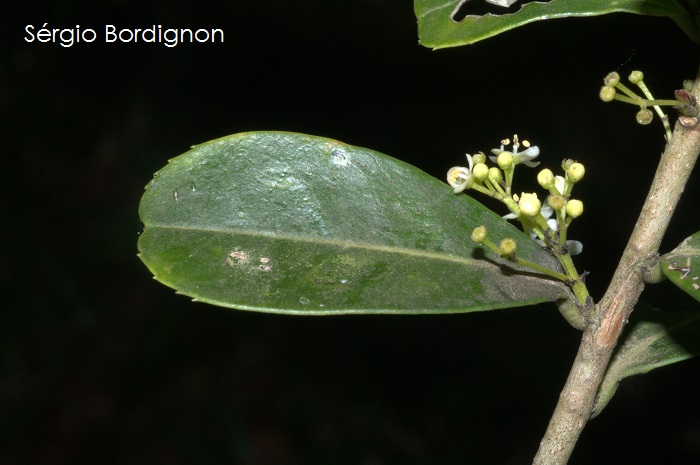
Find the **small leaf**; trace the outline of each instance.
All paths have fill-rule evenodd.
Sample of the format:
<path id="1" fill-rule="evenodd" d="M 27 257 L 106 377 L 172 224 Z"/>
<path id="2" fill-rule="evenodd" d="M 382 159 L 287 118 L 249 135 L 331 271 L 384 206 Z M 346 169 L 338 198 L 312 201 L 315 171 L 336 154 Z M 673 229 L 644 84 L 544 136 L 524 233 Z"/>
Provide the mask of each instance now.
<path id="1" fill-rule="evenodd" d="M 639 302 L 632 314 L 629 323 L 625 329 L 604 377 L 598 396 L 593 416 L 598 415 L 611 399 L 621 380 L 629 376 L 645 373 L 657 368 L 688 359 L 700 354 L 700 312 L 663 312 L 655 309 L 645 303 Z"/>
<path id="2" fill-rule="evenodd" d="M 457 23 L 450 18 L 460 4 L 459 0 L 415 0 L 414 9 L 418 22 L 418 35 L 422 45 L 436 49 L 471 44 L 535 21 L 560 18 L 592 16 L 620 12 L 671 18 L 695 43 L 700 43 L 700 32 L 692 14 L 678 1 L 674 0 L 552 0 L 548 2 L 533 2 L 522 5 L 516 12 L 510 13 L 504 9 L 502 14 L 468 15 Z M 476 2 L 485 0 L 469 0 L 459 8 L 468 8 Z"/>
<path id="3" fill-rule="evenodd" d="M 145 228 L 138 242 L 140 257 L 159 281 L 197 300 L 238 309 L 299 314 L 378 313 L 444 313 L 476 311 L 553 301 L 569 296 L 565 285 L 513 267 L 469 239 L 474 227 L 484 224 L 493 240 L 516 237 L 520 256 L 558 270 L 558 262 L 531 239 L 467 195 L 455 195 L 449 186 L 412 166 L 382 154 L 323 138 L 277 131 L 237 134 L 203 144 L 174 159 L 156 174 L 141 200 L 140 213 Z"/>
<path id="4" fill-rule="evenodd" d="M 661 270 L 666 277 L 677 286 L 694 298 L 700 301 L 700 232 L 686 239 L 675 249 L 671 252 L 662 256 L 659 262 Z"/>

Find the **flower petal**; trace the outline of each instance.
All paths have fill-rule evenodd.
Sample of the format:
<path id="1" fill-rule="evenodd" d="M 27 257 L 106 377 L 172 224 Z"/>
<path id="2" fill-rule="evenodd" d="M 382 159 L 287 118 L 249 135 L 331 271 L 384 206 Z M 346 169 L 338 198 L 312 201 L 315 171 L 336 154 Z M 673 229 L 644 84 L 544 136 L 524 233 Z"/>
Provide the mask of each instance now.
<path id="1" fill-rule="evenodd" d="M 566 243 L 570 255 L 577 255 L 581 253 L 583 249 L 583 246 L 581 242 L 573 240 L 567 240 Z"/>

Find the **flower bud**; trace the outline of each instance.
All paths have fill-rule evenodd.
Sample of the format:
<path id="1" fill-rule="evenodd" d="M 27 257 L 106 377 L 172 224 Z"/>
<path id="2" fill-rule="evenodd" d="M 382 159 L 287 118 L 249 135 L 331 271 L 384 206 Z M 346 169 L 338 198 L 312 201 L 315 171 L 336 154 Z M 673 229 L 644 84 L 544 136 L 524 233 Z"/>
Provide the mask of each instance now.
<path id="1" fill-rule="evenodd" d="M 566 204 L 566 209 L 567 215 L 573 218 L 579 217 L 583 212 L 583 203 L 579 200 L 571 199 Z"/>
<path id="2" fill-rule="evenodd" d="M 574 163 L 567 169 L 567 177 L 570 182 L 576 183 L 580 181 L 584 177 L 585 171 L 585 167 L 580 163 Z"/>
<path id="3" fill-rule="evenodd" d="M 550 206 L 556 211 L 558 211 L 564 206 L 566 202 L 564 198 L 562 196 L 558 195 L 552 195 L 550 196 L 549 196 L 547 201 Z"/>
<path id="4" fill-rule="evenodd" d="M 632 84 L 638 84 L 643 80 L 644 76 L 642 71 L 636 70 L 634 72 L 633 70 L 629 76 L 629 79 Z"/>
<path id="5" fill-rule="evenodd" d="M 493 181 L 499 183 L 503 181 L 503 178 L 501 170 L 497 168 L 493 167 L 489 169 L 489 178 Z"/>
<path id="6" fill-rule="evenodd" d="M 548 189 L 553 186 L 554 182 L 554 176 L 551 170 L 547 169 L 543 169 L 537 176 L 537 181 L 543 188 Z"/>
<path id="7" fill-rule="evenodd" d="M 486 159 L 486 157 L 484 153 L 480 152 L 472 156 L 472 160 L 475 165 L 481 163 L 485 163 Z"/>
<path id="8" fill-rule="evenodd" d="M 611 86 L 611 87 L 616 85 L 619 83 L 620 77 L 618 73 L 616 72 L 610 72 L 604 79 L 604 84 L 607 86 Z"/>
<path id="9" fill-rule="evenodd" d="M 505 151 L 498 155 L 497 162 L 499 166 L 501 169 L 506 170 L 510 169 L 513 164 L 513 157 L 512 153 Z"/>
<path id="10" fill-rule="evenodd" d="M 478 243 L 482 242 L 486 237 L 486 228 L 483 226 L 479 226 L 473 230 L 471 237 L 472 240 Z"/>
<path id="11" fill-rule="evenodd" d="M 616 89 L 613 87 L 607 86 L 603 86 L 600 91 L 599 93 L 599 97 L 602 101 L 607 102 L 613 101 L 616 94 Z"/>
<path id="12" fill-rule="evenodd" d="M 536 193 L 523 193 L 520 197 L 518 204 L 522 213 L 527 216 L 532 217 L 538 215 L 541 209 L 541 201 L 537 197 Z"/>
<path id="13" fill-rule="evenodd" d="M 472 171 L 473 174 L 478 180 L 483 182 L 488 176 L 489 169 L 486 165 L 486 164 L 482 162 L 483 163 L 477 163 L 474 167 Z"/>
<path id="14" fill-rule="evenodd" d="M 647 109 L 641 109 L 636 115 L 636 119 L 638 124 L 645 125 L 647 125 L 651 123 L 653 119 L 653 114 L 651 110 Z"/>
<path id="15" fill-rule="evenodd" d="M 509 238 L 504 238 L 500 243 L 500 251 L 503 256 L 510 257 L 514 255 L 516 251 L 517 245 L 513 239 Z"/>
<path id="16" fill-rule="evenodd" d="M 694 81 L 690 79 L 688 79 L 683 81 L 683 87 L 686 91 L 691 92 L 693 88 L 694 84 Z"/>
<path id="17" fill-rule="evenodd" d="M 562 168 L 564 171 L 568 171 L 569 167 L 573 164 L 575 163 L 575 161 L 571 159 L 564 159 L 562 162 Z"/>

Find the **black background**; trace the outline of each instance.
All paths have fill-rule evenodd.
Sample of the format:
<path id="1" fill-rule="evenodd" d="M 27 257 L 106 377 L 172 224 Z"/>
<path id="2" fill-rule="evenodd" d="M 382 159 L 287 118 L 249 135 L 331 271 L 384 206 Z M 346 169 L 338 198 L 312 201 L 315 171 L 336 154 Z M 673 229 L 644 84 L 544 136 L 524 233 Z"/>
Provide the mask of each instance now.
<path id="1" fill-rule="evenodd" d="M 9 464 L 127 463 L 132 464 L 518 464 L 531 462 L 580 339 L 550 305 L 475 314 L 440 316 L 367 316 L 307 318 L 239 312 L 193 303 L 154 281 L 136 256 L 139 198 L 154 172 L 191 145 L 237 132 L 272 129 L 310 133 L 381 151 L 409 162 L 442 179 L 450 166 L 464 162 L 464 154 L 492 148 L 516 132 L 541 147 L 543 164 L 554 168 L 564 156 L 586 164 L 587 176 L 576 191 L 587 207 L 570 234 L 585 244 L 578 268 L 590 271 L 588 283 L 596 300 L 602 295 L 638 213 L 664 143 L 661 123 L 637 127 L 632 106 L 601 103 L 596 97 L 603 78 L 610 70 L 642 69 L 653 92 L 666 98 L 698 69 L 698 49 L 668 20 L 622 14 L 537 23 L 471 46 L 433 52 L 419 45 L 411 1 L 403 0 L 172 2 L 161 4 L 124 0 L 101 3 L 66 1 L 10 7 L 3 16 L 0 84 L 2 225 L 0 343 L 0 463 Z M 588 425 L 570 464 L 692 464 L 700 458 L 700 428 L 697 374 L 700 364 L 696 359 L 626 380 L 604 413 Z M 24 25 L 54 27 L 151 27 L 223 28 L 224 44 L 77 44 L 72 47 L 25 42 Z M 666 251 L 700 228 L 695 202 L 699 188 L 690 183 L 661 250 Z M 663 282 L 644 294 L 655 306 L 668 310 L 691 310 L 695 302 Z"/>

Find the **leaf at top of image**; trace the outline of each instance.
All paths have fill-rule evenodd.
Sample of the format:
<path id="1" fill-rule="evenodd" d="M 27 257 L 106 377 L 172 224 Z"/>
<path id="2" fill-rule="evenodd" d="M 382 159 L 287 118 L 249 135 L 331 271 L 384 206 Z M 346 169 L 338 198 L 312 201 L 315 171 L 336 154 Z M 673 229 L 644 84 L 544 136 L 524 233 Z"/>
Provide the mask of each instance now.
<path id="1" fill-rule="evenodd" d="M 323 138 L 284 132 L 254 132 L 234 135 L 198 145 L 171 161 L 154 176 L 141 199 L 140 214 L 145 227 L 138 241 L 139 256 L 157 280 L 198 301 L 244 310 L 311 315 L 354 313 L 455 313 L 511 307 L 567 298 L 569 291 L 564 284 L 515 267 L 469 239 L 475 226 L 485 225 L 494 241 L 508 236 L 518 240 L 518 253 L 529 260 L 560 270 L 555 259 L 523 233 L 467 195 L 455 195 L 447 184 L 406 163 L 374 151 Z"/>
<path id="2" fill-rule="evenodd" d="M 545 2 L 520 0 L 507 8 L 494 6 L 486 13 L 481 12 L 487 0 L 414 0 L 414 11 L 418 21 L 418 29 L 419 41 L 423 46 L 435 49 L 467 45 L 489 38 L 509 30 L 537 21 L 562 18 L 594 16 L 613 13 L 629 13 L 671 18 L 695 43 L 700 43 L 700 30 L 691 12 L 678 0 L 552 0 Z M 511 2 L 502 2 L 506 5 Z"/>

